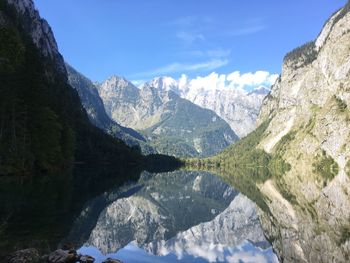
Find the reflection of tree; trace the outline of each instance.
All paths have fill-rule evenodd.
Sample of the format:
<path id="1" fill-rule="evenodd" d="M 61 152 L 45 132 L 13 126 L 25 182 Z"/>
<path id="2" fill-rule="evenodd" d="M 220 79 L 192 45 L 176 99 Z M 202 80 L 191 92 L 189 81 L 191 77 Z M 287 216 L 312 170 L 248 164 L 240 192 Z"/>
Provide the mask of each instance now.
<path id="1" fill-rule="evenodd" d="M 72 171 L 67 171 L 58 175 L 47 176 L 43 177 L 3 177 L 0 181 L 0 253 L 6 253 L 14 249 L 18 249 L 28 247 L 35 247 L 40 249 L 45 253 L 49 250 L 56 249 L 59 243 L 68 233 L 77 215 L 79 215 L 84 204 L 90 200 L 103 193 L 119 186 L 129 180 L 137 179 L 140 173 L 138 170 L 128 169 L 124 167 L 116 168 L 101 167 L 97 168 L 84 166 L 77 167 Z"/>

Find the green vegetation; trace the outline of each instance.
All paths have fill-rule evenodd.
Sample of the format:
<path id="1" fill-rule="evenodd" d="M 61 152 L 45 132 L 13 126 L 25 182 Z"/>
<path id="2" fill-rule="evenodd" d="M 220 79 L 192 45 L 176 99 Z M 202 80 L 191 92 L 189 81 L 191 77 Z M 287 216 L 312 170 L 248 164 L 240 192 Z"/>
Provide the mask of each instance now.
<path id="1" fill-rule="evenodd" d="M 287 134 L 276 147 L 278 154 L 274 155 L 268 154 L 261 149 L 256 149 L 263 138 L 263 135 L 269 124 L 269 120 L 260 125 L 257 129 L 244 138 L 228 148 L 216 156 L 202 159 L 195 158 L 184 160 L 186 167 L 190 169 L 208 170 L 219 175 L 253 201 L 264 211 L 269 213 L 269 209 L 266 202 L 268 201 L 264 195 L 259 190 L 258 185 L 263 183 L 269 179 L 273 179 L 283 196 L 292 203 L 296 203 L 295 197 L 289 193 L 288 189 L 285 189 L 283 181 L 283 174 L 290 169 L 289 164 L 285 163 L 282 158 L 284 152 L 287 144 L 294 138 L 294 133 Z"/>
<path id="2" fill-rule="evenodd" d="M 347 108 L 347 105 L 345 101 L 344 101 L 340 98 L 335 95 L 333 97 L 336 102 L 338 108 L 341 113 L 346 112 Z"/>
<path id="3" fill-rule="evenodd" d="M 238 139 L 237 135 L 232 131 L 228 124 L 211 111 L 200 107 L 175 95 L 166 107 L 170 110 L 162 114 L 161 120 L 154 125 L 141 131 L 145 138 L 150 138 L 149 145 L 160 153 L 182 157 L 183 156 L 199 157 L 212 155 L 222 150 L 229 145 L 227 135 L 233 141 Z"/>
<path id="4" fill-rule="evenodd" d="M 279 156 L 273 156 L 268 154 L 264 151 L 262 149 L 258 149 L 257 147 L 261 140 L 263 135 L 269 124 L 269 120 L 263 123 L 255 130 L 246 137 L 232 145 L 216 156 L 202 159 L 198 159 L 194 158 L 185 160 L 186 165 L 191 167 L 206 168 L 215 167 L 219 167 L 227 169 L 238 167 L 265 167 L 276 168 L 285 170 L 289 170 L 289 165 L 284 162 Z"/>
<path id="5" fill-rule="evenodd" d="M 339 170 L 338 164 L 334 161 L 335 160 L 324 151 L 322 151 L 322 154 L 320 154 L 315 157 L 315 161 L 313 164 L 314 171 L 316 174 L 321 176 L 325 183 L 327 183 L 327 181 L 331 180 L 338 174 Z"/>
<path id="6" fill-rule="evenodd" d="M 275 154 L 277 158 L 282 158 L 288 147 L 289 143 L 293 140 L 294 140 L 296 132 L 289 132 L 289 133 L 282 137 L 281 139 L 275 147 Z"/>
<path id="7" fill-rule="evenodd" d="M 314 105 L 311 106 L 312 115 L 308 123 L 305 127 L 305 130 L 307 134 L 313 135 L 312 132 L 313 129 L 316 123 L 317 115 L 317 114 L 320 109 L 320 107 L 319 106 L 314 104 Z"/>
<path id="8" fill-rule="evenodd" d="M 340 232 L 341 232 L 341 233 L 338 244 L 341 245 L 343 244 L 350 239 L 350 225 L 347 225 L 343 226 Z"/>
<path id="9" fill-rule="evenodd" d="M 185 161 L 187 165 L 201 168 L 204 167 L 234 166 L 234 167 L 242 165 L 250 165 L 254 166 L 258 165 L 263 166 L 267 164 L 270 160 L 270 156 L 263 151 L 256 148 L 260 141 L 263 133 L 267 129 L 269 122 L 266 122 L 261 125 L 254 131 L 246 137 L 232 145 L 216 156 L 202 159 L 189 159 Z"/>
<path id="10" fill-rule="evenodd" d="M 301 64 L 299 64 L 294 66 L 294 70 L 312 63 L 317 57 L 318 53 L 315 49 L 315 42 L 311 41 L 295 49 L 288 53 L 287 54 L 284 58 L 284 63 L 291 63 L 297 61 L 299 61 L 302 57 L 303 61 Z"/>

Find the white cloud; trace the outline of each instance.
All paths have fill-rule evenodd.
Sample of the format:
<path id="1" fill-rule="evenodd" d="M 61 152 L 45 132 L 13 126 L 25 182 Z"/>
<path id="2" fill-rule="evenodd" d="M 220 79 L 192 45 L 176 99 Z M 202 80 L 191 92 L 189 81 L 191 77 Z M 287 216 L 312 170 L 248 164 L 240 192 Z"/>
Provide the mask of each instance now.
<path id="1" fill-rule="evenodd" d="M 131 76 L 132 78 L 161 76 L 174 73 L 183 72 L 188 72 L 202 70 L 208 70 L 208 71 L 216 69 L 228 64 L 229 63 L 228 59 L 211 59 L 211 60 L 199 63 L 188 64 L 182 63 L 177 63 L 177 62 L 167 65 L 163 67 L 148 71 L 135 74 Z"/>
<path id="2" fill-rule="evenodd" d="M 142 79 L 134 79 L 136 80 L 131 80 L 131 83 L 136 86 L 142 85 L 141 84 L 146 82 L 146 80 Z"/>
<path id="3" fill-rule="evenodd" d="M 274 83 L 278 77 L 278 74 L 272 74 L 266 71 L 262 71 L 250 72 L 242 74 L 238 71 L 236 71 L 229 74 L 219 74 L 214 72 L 206 76 L 202 77 L 197 77 L 191 80 L 188 79 L 186 75 L 182 75 L 179 81 L 179 88 L 188 86 L 191 89 L 212 89 L 212 90 L 216 89 L 235 88 L 239 90 L 250 89 L 255 88 L 261 86 L 269 87 L 274 84 Z"/>
<path id="4" fill-rule="evenodd" d="M 266 71 L 257 71 L 254 73 L 250 72 L 242 74 L 238 71 L 236 71 L 229 74 L 227 76 L 227 80 L 230 84 L 229 85 L 233 87 L 239 88 L 243 88 L 248 86 L 252 87 L 265 86 L 269 86 L 273 85 L 278 77 L 278 74 L 272 74 Z"/>

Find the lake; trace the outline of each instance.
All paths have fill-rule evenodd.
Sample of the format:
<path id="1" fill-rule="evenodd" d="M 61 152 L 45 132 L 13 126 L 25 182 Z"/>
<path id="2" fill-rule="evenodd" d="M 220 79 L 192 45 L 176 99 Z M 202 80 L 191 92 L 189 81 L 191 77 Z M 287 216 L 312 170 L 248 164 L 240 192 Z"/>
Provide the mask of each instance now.
<path id="1" fill-rule="evenodd" d="M 1 178 L 0 189 L 1 204 L 0 217 L 0 254 L 25 247 L 37 247 L 43 252 L 55 249 L 68 241 L 74 243 L 81 253 L 93 256 L 98 263 L 109 257 L 116 258 L 126 262 L 278 262 L 269 242 L 265 238 L 258 217 L 255 204 L 237 190 L 223 181 L 220 177 L 207 172 L 181 171 L 162 173 L 152 173 L 136 171 L 126 171 L 79 166 L 63 175 L 32 178 Z"/>

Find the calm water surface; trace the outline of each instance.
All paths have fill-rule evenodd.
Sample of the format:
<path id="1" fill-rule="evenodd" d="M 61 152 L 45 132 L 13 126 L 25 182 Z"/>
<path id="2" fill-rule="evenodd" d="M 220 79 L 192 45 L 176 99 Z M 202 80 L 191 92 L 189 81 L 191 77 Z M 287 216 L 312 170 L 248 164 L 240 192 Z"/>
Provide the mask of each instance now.
<path id="1" fill-rule="evenodd" d="M 79 252 L 93 256 L 97 263 L 108 257 L 117 258 L 127 262 L 278 262 L 262 231 L 253 202 L 217 177 L 209 173 L 179 171 L 155 174 L 135 171 L 128 175 L 126 171 L 113 171 L 80 167 L 61 177 L 33 179 L 1 179 L 0 232 L 0 252 L 27 246 L 39 247 L 43 252 L 54 249 L 66 242 L 72 242 L 80 248 Z M 131 176 L 134 180 L 125 182 Z"/>

